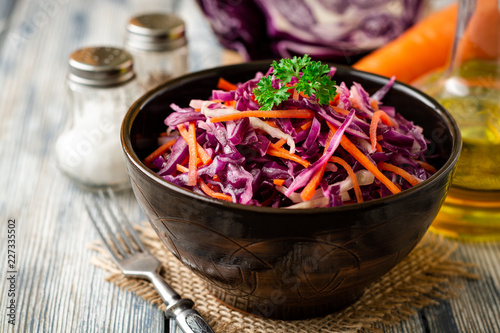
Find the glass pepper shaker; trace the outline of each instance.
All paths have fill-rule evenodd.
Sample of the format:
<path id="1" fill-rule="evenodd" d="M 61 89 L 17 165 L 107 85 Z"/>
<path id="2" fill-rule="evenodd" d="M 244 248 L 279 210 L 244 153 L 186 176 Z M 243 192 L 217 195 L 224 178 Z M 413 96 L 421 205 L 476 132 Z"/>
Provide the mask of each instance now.
<path id="1" fill-rule="evenodd" d="M 148 90 L 170 79 L 181 75 L 187 72 L 188 68 L 188 57 L 187 40 L 185 36 L 185 25 L 182 19 L 173 14 L 161 13 L 145 13 L 131 18 L 127 26 L 127 33 L 125 41 L 125 48 L 131 53 L 134 58 L 135 68 L 138 83 L 144 90 Z"/>
<path id="2" fill-rule="evenodd" d="M 66 128 L 57 139 L 55 148 L 57 165 L 62 172 L 84 189 L 93 190 L 109 186 L 116 190 L 127 189 L 130 185 L 120 141 L 120 130 L 123 117 L 129 107 L 138 96 L 132 57 L 128 52 L 119 48 L 109 47 L 87 47 L 74 51 L 69 58 L 68 91 L 71 110 L 71 116 Z"/>

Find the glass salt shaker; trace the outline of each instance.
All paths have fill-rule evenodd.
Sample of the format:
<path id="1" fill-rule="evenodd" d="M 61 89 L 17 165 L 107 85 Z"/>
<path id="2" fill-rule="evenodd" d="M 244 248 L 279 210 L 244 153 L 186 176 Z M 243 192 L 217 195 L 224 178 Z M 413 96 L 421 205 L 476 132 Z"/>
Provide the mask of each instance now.
<path id="1" fill-rule="evenodd" d="M 68 91 L 70 104 L 72 108 L 71 116 L 66 128 L 57 139 L 55 150 L 57 164 L 62 173 L 87 190 L 95 190 L 105 187 L 110 187 L 116 190 L 127 189 L 130 185 L 120 141 L 120 131 L 122 120 L 129 107 L 138 96 L 132 57 L 128 52 L 119 48 L 109 47 L 87 47 L 74 51 L 69 58 Z"/>
<path id="2" fill-rule="evenodd" d="M 187 40 L 185 36 L 185 25 L 182 19 L 173 14 L 161 13 L 146 13 L 131 18 L 127 26 L 127 33 L 125 41 L 125 48 L 133 55 L 138 84 L 145 90 L 149 90 L 170 79 L 181 75 L 187 72 L 188 68 L 188 55 Z"/>

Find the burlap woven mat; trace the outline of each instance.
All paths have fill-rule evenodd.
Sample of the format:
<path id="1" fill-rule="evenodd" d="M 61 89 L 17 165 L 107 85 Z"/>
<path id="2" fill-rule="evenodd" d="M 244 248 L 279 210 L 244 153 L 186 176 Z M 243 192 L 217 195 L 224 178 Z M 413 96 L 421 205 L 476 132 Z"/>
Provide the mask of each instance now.
<path id="1" fill-rule="evenodd" d="M 224 305 L 209 293 L 206 289 L 204 281 L 195 275 L 175 258 L 163 245 L 149 224 L 144 223 L 140 226 L 136 226 L 141 238 L 149 249 L 163 264 L 161 274 L 167 281 L 182 297 L 192 299 L 201 315 L 208 321 L 216 333 L 271 332 L 275 333 L 290 332 L 310 333 L 331 332 L 375 332 L 381 324 L 392 325 L 408 318 L 424 307 L 433 304 L 437 304 L 438 300 L 454 297 L 461 286 L 459 280 L 479 278 L 471 272 L 472 265 L 454 261 L 449 258 L 455 247 L 441 237 L 428 233 L 417 247 L 397 266 L 366 290 L 365 295 L 354 304 L 340 312 L 319 318 L 297 321 L 282 321 L 265 319 L 243 314 Z M 91 263 L 111 273 L 106 280 L 134 293 L 165 311 L 165 306 L 153 287 L 149 282 L 125 277 L 112 261 L 103 245 L 96 241 L 89 247 L 98 252 L 98 256 L 92 258 Z"/>

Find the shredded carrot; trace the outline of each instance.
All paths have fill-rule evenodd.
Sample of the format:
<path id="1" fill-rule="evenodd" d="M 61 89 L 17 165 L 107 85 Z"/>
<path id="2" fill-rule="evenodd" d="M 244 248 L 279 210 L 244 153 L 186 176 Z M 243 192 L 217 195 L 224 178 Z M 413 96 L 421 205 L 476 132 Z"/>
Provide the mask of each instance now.
<path id="1" fill-rule="evenodd" d="M 232 101 L 226 101 L 225 100 L 224 105 L 230 107 L 234 107 L 236 105 L 236 101 L 234 100 L 230 100 Z"/>
<path id="2" fill-rule="evenodd" d="M 330 105 L 338 105 L 339 99 L 340 101 L 340 95 L 338 92 L 335 96 L 333 101 L 330 101 Z"/>
<path id="3" fill-rule="evenodd" d="M 189 136 L 188 132 L 185 127 L 184 124 L 180 124 L 176 126 L 180 134 L 187 143 L 188 141 L 188 136 Z"/>
<path id="4" fill-rule="evenodd" d="M 420 180 L 416 177 L 412 175 L 405 170 L 401 168 L 391 164 L 384 162 L 379 162 L 377 165 L 379 169 L 389 171 L 394 173 L 400 176 L 413 186 L 420 184 Z"/>
<path id="5" fill-rule="evenodd" d="M 285 181 L 284 179 L 274 179 L 273 182 L 274 185 L 283 186 L 283 185 Z"/>
<path id="6" fill-rule="evenodd" d="M 197 151 L 200 158 L 203 164 L 206 165 L 210 164 L 212 161 L 212 159 L 206 151 L 207 150 L 203 149 L 197 142 Z"/>
<path id="7" fill-rule="evenodd" d="M 189 169 L 184 166 L 180 164 L 176 164 L 176 168 L 178 172 L 179 170 L 179 172 L 184 173 L 189 172 Z"/>
<path id="8" fill-rule="evenodd" d="M 401 190 L 391 181 L 362 153 L 344 134 L 341 139 L 340 145 L 350 154 L 362 165 L 369 171 L 378 179 L 394 194 L 399 193 Z M 336 132 L 338 130 L 334 126 L 327 122 L 327 126 L 328 125 L 332 131 Z"/>
<path id="9" fill-rule="evenodd" d="M 223 78 L 219 78 L 217 85 L 217 88 L 228 91 L 232 91 L 237 89 L 237 87 L 235 84 L 231 83 Z"/>
<path id="10" fill-rule="evenodd" d="M 374 112 L 372 118 L 372 123 L 375 119 L 376 124 L 377 122 L 377 125 L 379 120 L 383 122 L 385 125 L 393 127 L 393 126 L 397 125 L 395 124 L 393 125 L 391 118 L 387 115 L 387 113 L 382 110 L 381 110 Z"/>
<path id="11" fill-rule="evenodd" d="M 183 123 L 176 126 L 188 145 L 189 153 L 189 159 L 188 161 L 189 171 L 188 186 L 192 186 L 196 185 L 197 181 L 197 167 L 196 162 L 198 153 L 197 152 L 197 144 L 196 140 L 195 125 L 193 121 L 189 125 L 189 130 L 186 134 L 186 130 Z M 186 136 L 184 137 L 183 132 Z"/>
<path id="12" fill-rule="evenodd" d="M 270 144 L 272 147 L 277 149 L 282 147 L 286 142 L 286 140 L 285 139 L 281 139 L 279 140 L 275 143 L 270 143 Z"/>
<path id="13" fill-rule="evenodd" d="M 290 153 L 290 152 L 283 148 L 274 148 L 271 144 L 268 148 L 266 153 L 269 155 L 278 157 L 291 160 L 295 162 L 300 164 L 306 168 L 311 164 L 308 161 L 301 158 L 298 155 Z"/>
<path id="14" fill-rule="evenodd" d="M 363 202 L 362 192 L 361 191 L 357 177 L 350 165 L 343 159 L 339 157 L 335 156 L 332 156 L 329 160 L 340 165 L 346 170 L 348 174 L 351 179 L 356 197 L 358 203 Z"/>
<path id="15" fill-rule="evenodd" d="M 324 163 L 316 172 L 311 178 L 307 184 L 304 188 L 301 193 L 301 199 L 304 201 L 308 201 L 312 199 L 316 190 L 320 183 L 326 169 L 327 163 Z M 330 129 L 326 142 L 324 152 L 326 152 L 330 143 L 330 142 L 333 137 L 334 133 Z"/>
<path id="16" fill-rule="evenodd" d="M 314 121 L 310 120 L 312 121 L 309 121 L 305 123 L 299 127 L 301 130 L 305 130 L 310 128 L 312 126 L 312 122 Z"/>
<path id="17" fill-rule="evenodd" d="M 204 165 L 209 165 L 212 161 L 212 159 L 202 146 L 198 143 L 196 142 L 197 149 L 197 153 Z M 184 126 L 178 127 L 183 124 L 181 124 L 177 126 L 179 132 L 185 141 L 188 142 L 189 138 L 189 135 L 187 131 Z M 195 138 L 196 140 L 196 135 Z"/>
<path id="18" fill-rule="evenodd" d="M 371 150 L 373 153 L 376 149 L 377 139 L 377 134 L 376 132 L 379 121 L 381 121 L 385 124 L 389 126 L 392 126 L 392 122 L 390 118 L 384 111 L 380 110 L 373 113 L 372 118 L 370 124 L 369 130 L 371 145 Z"/>
<path id="19" fill-rule="evenodd" d="M 304 98 L 308 98 L 311 97 L 303 92 L 299 92 L 299 95 Z"/>
<path id="20" fill-rule="evenodd" d="M 299 109 L 295 110 L 257 110 L 243 111 L 235 113 L 214 117 L 210 119 L 211 123 L 228 121 L 240 119 L 248 117 L 276 118 L 310 118 L 314 117 L 314 112 L 310 110 L 306 109 Z"/>
<path id="21" fill-rule="evenodd" d="M 325 163 L 319 168 L 311 178 L 300 194 L 301 198 L 303 201 L 307 201 L 311 200 L 313 196 L 323 177 L 326 167 L 327 163 Z"/>
<path id="22" fill-rule="evenodd" d="M 437 171 L 437 169 L 433 166 L 426 162 L 422 162 L 424 161 L 417 160 L 416 162 L 423 168 L 427 171 L 428 171 L 432 173 L 436 173 Z"/>
<path id="23" fill-rule="evenodd" d="M 216 174 L 213 174 L 215 175 L 211 178 L 215 181 L 220 182 L 221 181 L 220 177 Z"/>
<path id="24" fill-rule="evenodd" d="M 379 152 L 383 152 L 382 146 L 377 142 L 376 145 L 376 151 Z"/>
<path id="25" fill-rule="evenodd" d="M 206 183 L 208 187 L 212 190 L 216 192 L 221 192 L 221 190 L 220 186 L 216 184 Z"/>
<path id="26" fill-rule="evenodd" d="M 200 178 L 198 179 L 198 183 L 203 192 L 209 196 L 214 198 L 232 202 L 232 197 L 228 195 L 223 193 L 217 192 L 213 190 Z"/>
<path id="27" fill-rule="evenodd" d="M 373 99 L 370 104 L 370 105 L 373 109 L 374 111 L 378 111 L 379 109 L 379 101 L 374 99 Z"/>
<path id="28" fill-rule="evenodd" d="M 149 155 L 144 159 L 144 163 L 149 167 L 153 167 L 152 162 L 158 157 L 166 152 L 169 148 L 175 144 L 176 140 L 176 139 L 168 141 L 159 147 L 152 153 Z"/>
<path id="29" fill-rule="evenodd" d="M 189 160 L 188 164 L 189 168 L 189 172 L 188 185 L 192 186 L 196 185 L 197 181 L 197 160 L 198 154 L 197 149 L 196 132 L 195 123 L 190 121 L 188 129 L 189 139 L 188 145 L 189 151 Z"/>
<path id="30" fill-rule="evenodd" d="M 332 109 L 338 113 L 344 115 L 349 115 L 349 111 L 345 109 L 335 106 L 331 105 Z"/>

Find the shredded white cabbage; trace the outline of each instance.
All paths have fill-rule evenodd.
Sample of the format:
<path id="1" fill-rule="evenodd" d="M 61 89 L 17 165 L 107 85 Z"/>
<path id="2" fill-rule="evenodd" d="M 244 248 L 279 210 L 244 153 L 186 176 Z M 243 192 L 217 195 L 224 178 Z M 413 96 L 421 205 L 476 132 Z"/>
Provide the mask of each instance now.
<path id="1" fill-rule="evenodd" d="M 201 110 L 200 112 L 206 116 L 208 118 L 238 113 L 241 112 L 233 108 L 228 107 L 224 107 L 212 109 L 209 109 L 209 105 L 218 104 L 210 101 L 204 101 L 201 105 Z"/>
<path id="2" fill-rule="evenodd" d="M 343 201 L 347 201 L 350 200 L 350 195 L 349 197 L 348 191 L 353 188 L 352 178 L 349 176 L 342 181 L 336 183 L 331 186 L 337 185 L 341 185 L 339 191 Z M 373 174 L 367 170 L 359 170 L 355 172 L 356 177 L 359 185 L 361 186 L 368 185 L 372 184 L 375 178 Z"/>
<path id="3" fill-rule="evenodd" d="M 279 129 L 271 126 L 265 122 L 258 118 L 254 117 L 250 117 L 249 119 L 251 124 L 254 128 L 258 128 L 266 132 L 271 136 L 275 138 L 281 139 L 285 139 L 287 143 L 290 148 L 290 153 L 295 153 L 295 143 L 292 137 Z"/>
<path id="4" fill-rule="evenodd" d="M 361 138 L 356 137 L 355 139 L 366 151 L 370 153 L 370 154 L 374 152 L 373 150 L 372 152 L 371 144 L 368 140 Z"/>
<path id="5" fill-rule="evenodd" d="M 288 197 L 292 202 L 297 203 L 304 201 L 301 198 L 299 193 L 295 192 L 288 196 Z M 287 187 L 283 186 L 280 186 L 276 185 L 275 187 L 280 193 L 285 194 L 286 190 L 287 192 Z"/>

